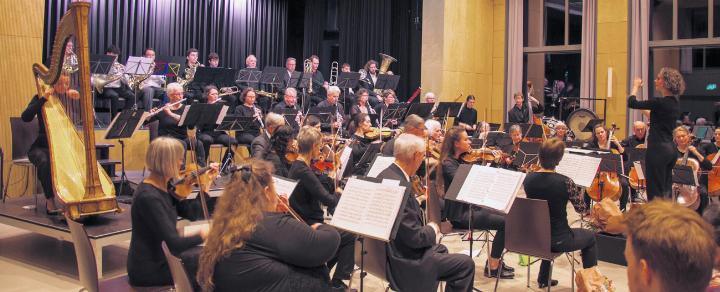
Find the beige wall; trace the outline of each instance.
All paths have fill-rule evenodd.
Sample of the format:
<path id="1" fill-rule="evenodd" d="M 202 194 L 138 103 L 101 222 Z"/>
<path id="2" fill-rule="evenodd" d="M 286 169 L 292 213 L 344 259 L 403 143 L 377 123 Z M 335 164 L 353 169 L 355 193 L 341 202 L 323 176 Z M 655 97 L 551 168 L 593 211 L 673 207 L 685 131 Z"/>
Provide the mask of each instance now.
<path id="1" fill-rule="evenodd" d="M 607 97 L 607 125 L 616 124 L 620 129 L 617 133 L 618 138 L 624 137 L 627 129 L 626 121 L 627 109 L 626 103 L 628 90 L 628 36 L 628 0 L 600 0 L 598 4 L 598 11 L 596 61 L 596 96 L 601 97 Z M 607 71 L 611 67 L 613 71 L 612 78 L 612 95 L 608 96 L 607 92 L 608 76 Z M 603 110 L 602 103 L 598 102 L 595 107 L 600 114 Z"/>
<path id="2" fill-rule="evenodd" d="M 472 94 L 477 98 L 476 107 L 480 121 L 486 119 L 495 122 L 500 122 L 504 115 L 504 92 L 505 4 L 504 0 L 462 0 L 454 1 L 426 0 L 423 5 L 422 80 L 423 94 L 431 90 L 443 101 L 464 101 L 465 96 Z"/>
<path id="3" fill-rule="evenodd" d="M 0 89 L 0 145 L 3 150 L 5 164 L 3 178 L 6 182 L 11 158 L 11 132 L 9 118 L 19 116 L 26 106 L 36 91 L 31 68 L 32 64 L 41 62 L 43 29 L 44 5 L 44 0 L 26 0 L 20 1 L 0 0 L 0 59 Z M 15 168 L 10 182 L 15 184 L 8 190 L 12 193 L 19 193 L 24 185 L 24 169 Z"/>

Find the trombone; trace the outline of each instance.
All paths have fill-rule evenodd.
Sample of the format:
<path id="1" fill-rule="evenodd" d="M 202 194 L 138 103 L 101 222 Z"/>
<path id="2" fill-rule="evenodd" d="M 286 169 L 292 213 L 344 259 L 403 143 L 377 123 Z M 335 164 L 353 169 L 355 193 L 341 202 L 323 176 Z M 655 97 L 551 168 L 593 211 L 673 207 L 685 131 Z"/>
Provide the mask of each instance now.
<path id="1" fill-rule="evenodd" d="M 236 86 L 232 86 L 230 87 L 223 87 L 219 89 L 220 94 L 218 94 L 218 98 L 219 97 L 236 94 L 242 91 Z"/>

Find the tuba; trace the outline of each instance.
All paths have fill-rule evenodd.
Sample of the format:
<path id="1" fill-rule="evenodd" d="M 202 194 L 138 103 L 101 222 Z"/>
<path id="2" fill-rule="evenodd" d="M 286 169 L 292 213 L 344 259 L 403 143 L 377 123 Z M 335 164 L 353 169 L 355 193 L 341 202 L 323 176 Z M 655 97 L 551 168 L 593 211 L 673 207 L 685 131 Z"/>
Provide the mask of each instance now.
<path id="1" fill-rule="evenodd" d="M 385 74 L 387 73 L 390 66 L 393 62 L 397 62 L 397 59 L 389 55 L 382 53 L 378 54 L 381 56 L 382 60 L 379 70 L 379 74 Z"/>
<path id="2" fill-rule="evenodd" d="M 65 205 L 65 214 L 73 220 L 86 216 L 121 211 L 116 200 L 114 187 L 112 181 L 97 161 L 96 157 L 94 123 L 90 78 L 88 38 L 88 18 L 90 2 L 73 2 L 59 23 L 52 50 L 50 68 L 36 63 L 33 67 L 38 94 L 45 95 L 46 89 L 69 77 L 62 67 L 64 49 L 67 42 L 74 37 L 77 54 L 78 82 L 80 87 L 75 90 L 68 91 L 68 95 L 79 99 L 82 118 L 82 130 L 76 130 L 76 125 L 69 119 L 56 93 L 47 95 L 47 100 L 41 108 L 47 133 L 53 189 L 59 201 Z"/>

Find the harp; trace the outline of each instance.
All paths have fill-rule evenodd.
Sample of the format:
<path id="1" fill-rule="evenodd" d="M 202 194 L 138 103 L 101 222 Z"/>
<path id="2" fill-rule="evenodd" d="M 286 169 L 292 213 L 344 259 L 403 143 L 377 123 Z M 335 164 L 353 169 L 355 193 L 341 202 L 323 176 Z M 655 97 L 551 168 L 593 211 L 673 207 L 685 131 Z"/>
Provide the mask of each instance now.
<path id="1" fill-rule="evenodd" d="M 42 109 L 45 120 L 50 156 L 51 173 L 54 192 L 61 203 L 65 205 L 65 213 L 74 220 L 86 216 L 120 211 L 116 198 L 112 181 L 96 160 L 94 122 L 90 80 L 88 37 L 88 18 L 90 2 L 73 2 L 59 23 L 52 49 L 50 68 L 40 64 L 33 64 L 33 70 L 39 96 L 45 95 L 47 99 Z M 73 65 L 78 73 L 76 88 L 65 90 L 55 90 L 55 86 L 59 81 L 69 84 L 68 65 L 64 56 L 67 43 L 72 40 L 77 54 Z M 82 122 L 79 130 L 68 116 L 59 98 L 63 94 L 79 100 Z"/>

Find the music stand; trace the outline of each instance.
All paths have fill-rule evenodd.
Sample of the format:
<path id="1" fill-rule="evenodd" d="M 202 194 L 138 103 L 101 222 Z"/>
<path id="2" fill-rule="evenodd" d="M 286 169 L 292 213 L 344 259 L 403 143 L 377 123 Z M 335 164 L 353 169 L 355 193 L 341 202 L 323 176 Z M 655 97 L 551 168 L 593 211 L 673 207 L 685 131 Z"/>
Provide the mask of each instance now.
<path id="1" fill-rule="evenodd" d="M 501 124 L 497 123 L 489 123 L 490 131 L 499 131 L 499 130 L 501 126 Z"/>
<path id="2" fill-rule="evenodd" d="M 206 85 L 214 85 L 219 88 L 233 86 L 235 83 L 235 78 L 236 70 L 229 68 L 223 68 L 201 67 L 197 67 L 192 81 L 187 86 L 188 90 L 193 90 L 203 92 Z"/>
<path id="3" fill-rule="evenodd" d="M 216 125 L 221 123 L 225 116 L 229 107 L 222 104 L 193 104 L 185 107 L 180 120 L 177 126 L 185 126 L 189 128 L 193 128 L 195 127 L 199 128 Z"/>
<path id="4" fill-rule="evenodd" d="M 357 173 L 357 170 L 363 170 L 363 173 L 366 173 L 370 165 L 375 159 L 375 158 L 379 153 L 381 149 L 382 143 L 372 143 L 368 145 L 366 150 L 363 154 L 358 162 L 353 162 L 353 166 L 350 174 L 354 174 Z"/>
<path id="5" fill-rule="evenodd" d="M 117 140 L 121 146 L 121 168 L 120 187 L 118 193 L 119 195 L 123 195 L 124 186 L 128 181 L 125 169 L 124 149 L 125 147 L 123 139 L 129 139 L 140 127 L 149 114 L 149 113 L 142 110 L 134 109 L 126 109 L 114 117 L 109 126 L 104 138 L 108 140 Z"/>
<path id="6" fill-rule="evenodd" d="M 684 165 L 674 165 L 672 172 L 672 183 L 677 184 L 691 186 L 698 186 L 697 176 L 695 172 L 690 166 Z M 681 189 L 673 187 L 672 190 L 672 194 L 671 194 L 673 202 L 677 202 L 677 199 Z M 701 200 L 698 197 L 697 200 Z"/>
<path id="7" fill-rule="evenodd" d="M 310 82 L 312 82 L 312 72 L 302 72 L 302 73 L 298 82 L 297 88 L 298 88 L 302 90 L 302 107 L 304 112 L 306 109 L 310 104 L 310 100 L 306 95 L 307 91 L 305 90 L 307 89 Z"/>
<path id="8" fill-rule="evenodd" d="M 582 132 L 593 132 L 596 125 L 601 124 L 605 121 L 602 119 L 591 119 L 581 131 Z"/>
<path id="9" fill-rule="evenodd" d="M 383 74 L 379 74 L 376 82 L 374 88 L 377 89 L 390 89 L 395 90 L 399 82 L 401 76 L 397 75 Z"/>
<path id="10" fill-rule="evenodd" d="M 181 76 L 184 72 L 185 65 L 186 61 L 186 57 L 182 56 L 166 56 L 160 55 L 155 58 L 155 63 L 156 65 L 154 75 L 166 75 L 166 77 L 176 77 Z"/>
<path id="11" fill-rule="evenodd" d="M 261 75 L 259 82 L 263 84 L 267 84 L 273 87 L 281 87 L 285 75 L 287 71 L 284 67 L 269 66 L 264 68 Z"/>
<path id="12" fill-rule="evenodd" d="M 287 125 L 291 126 L 295 130 L 299 129 L 300 126 L 297 120 L 297 118 L 298 110 L 290 108 L 286 108 L 280 113 L 283 117 Z"/>
<path id="13" fill-rule="evenodd" d="M 294 71 L 291 74 L 291 76 L 287 83 L 287 87 L 291 87 L 295 88 L 299 87 L 299 83 L 302 77 L 303 73 L 304 72 Z"/>
<path id="14" fill-rule="evenodd" d="M 710 142 L 713 137 L 714 133 L 714 131 L 711 126 L 701 125 L 697 125 L 693 127 L 693 131 L 692 133 L 696 138 L 701 140 L 703 142 Z"/>
<path id="15" fill-rule="evenodd" d="M 319 118 L 321 125 L 327 125 L 331 124 L 334 121 L 335 113 L 337 110 L 337 106 L 319 107 L 315 106 L 309 110 L 308 115 L 313 115 Z M 332 127 L 330 127 L 331 131 L 332 133 Z M 321 130 L 323 127 L 321 126 Z"/>
<path id="16" fill-rule="evenodd" d="M 512 140 L 510 136 L 506 133 L 501 131 L 492 131 L 487 133 L 486 140 L 487 140 L 486 145 L 489 146 L 494 146 L 503 147 L 508 145 L 512 145 Z"/>
<path id="17" fill-rule="evenodd" d="M 108 74 L 110 70 L 114 63 L 115 58 L 116 57 L 102 54 L 92 54 L 90 57 L 90 70 L 91 74 L 100 74 L 104 75 Z"/>
<path id="18" fill-rule="evenodd" d="M 238 77 L 236 81 L 236 83 L 243 83 L 252 88 L 256 87 L 260 80 L 261 74 L 262 76 L 262 71 L 260 71 L 254 68 L 250 69 L 245 68 L 247 69 L 242 69 L 238 71 Z M 255 86 L 253 86 L 250 84 L 255 84 Z"/>
<path id="19" fill-rule="evenodd" d="M 234 115 L 226 115 L 218 126 L 214 131 L 234 131 L 241 132 L 259 130 L 255 117 L 246 117 Z"/>
<path id="20" fill-rule="evenodd" d="M 411 105 L 406 103 L 395 103 L 388 105 L 387 110 L 383 111 L 381 119 L 387 122 L 383 122 L 383 127 L 387 126 L 388 122 L 392 120 L 402 121 L 406 116 Z"/>
<path id="21" fill-rule="evenodd" d="M 360 73 L 356 72 L 340 72 L 338 76 L 338 79 L 336 84 L 339 88 L 344 89 L 353 88 L 357 87 L 360 77 Z"/>
<path id="22" fill-rule="evenodd" d="M 440 102 L 436 111 L 435 112 L 435 117 L 439 117 L 444 119 L 450 116 L 455 117 L 459 114 L 462 103 L 456 102 Z"/>
<path id="23" fill-rule="evenodd" d="M 407 115 L 415 114 L 423 118 L 430 116 L 431 113 L 434 106 L 434 103 L 411 103 L 411 105 L 407 113 Z"/>

